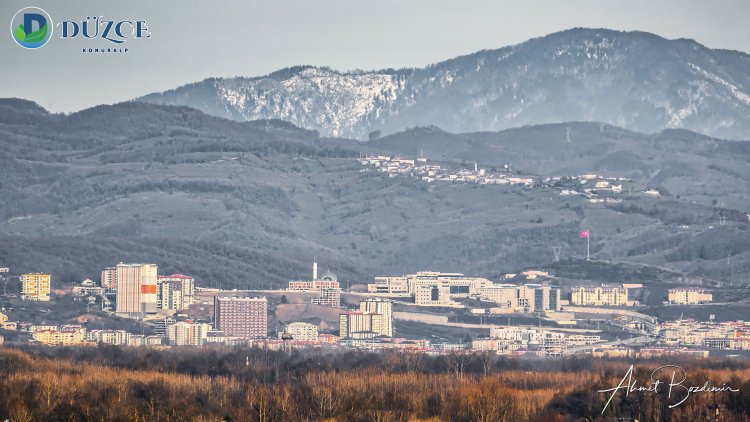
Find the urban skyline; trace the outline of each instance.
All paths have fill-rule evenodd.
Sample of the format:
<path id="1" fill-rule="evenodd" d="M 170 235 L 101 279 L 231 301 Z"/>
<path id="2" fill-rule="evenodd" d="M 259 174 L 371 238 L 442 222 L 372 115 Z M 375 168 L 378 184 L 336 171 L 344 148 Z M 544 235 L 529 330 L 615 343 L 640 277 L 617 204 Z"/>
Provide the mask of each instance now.
<path id="1" fill-rule="evenodd" d="M 0 92 L 0 421 L 428 421 L 593 422 L 750 421 L 750 25 L 750 3 L 743 0 L 703 2 L 629 0 L 435 1 L 225 1 L 220 5 L 198 0 L 103 4 L 92 0 L 21 2 L 1 2 L 0 15 L 10 27 L 0 38 L 4 61 Z"/>

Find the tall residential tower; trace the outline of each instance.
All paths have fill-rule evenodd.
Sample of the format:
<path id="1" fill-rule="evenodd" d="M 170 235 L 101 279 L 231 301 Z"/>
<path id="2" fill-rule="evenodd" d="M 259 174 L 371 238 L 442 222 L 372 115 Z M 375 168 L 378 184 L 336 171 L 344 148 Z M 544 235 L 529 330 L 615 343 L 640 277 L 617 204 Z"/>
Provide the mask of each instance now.
<path id="1" fill-rule="evenodd" d="M 143 317 L 147 314 L 152 314 L 157 312 L 157 264 L 129 264 L 119 263 L 116 268 L 116 289 L 117 293 L 116 308 L 116 313 L 123 316 L 136 317 Z"/>

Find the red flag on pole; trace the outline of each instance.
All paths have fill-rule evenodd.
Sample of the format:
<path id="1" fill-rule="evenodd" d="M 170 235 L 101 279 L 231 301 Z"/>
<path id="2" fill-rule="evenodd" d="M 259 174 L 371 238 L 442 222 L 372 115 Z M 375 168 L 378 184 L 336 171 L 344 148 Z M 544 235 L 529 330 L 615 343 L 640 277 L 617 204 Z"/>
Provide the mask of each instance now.
<path id="1" fill-rule="evenodd" d="M 580 233 L 580 238 L 588 238 L 589 236 L 589 230 L 587 229 Z"/>

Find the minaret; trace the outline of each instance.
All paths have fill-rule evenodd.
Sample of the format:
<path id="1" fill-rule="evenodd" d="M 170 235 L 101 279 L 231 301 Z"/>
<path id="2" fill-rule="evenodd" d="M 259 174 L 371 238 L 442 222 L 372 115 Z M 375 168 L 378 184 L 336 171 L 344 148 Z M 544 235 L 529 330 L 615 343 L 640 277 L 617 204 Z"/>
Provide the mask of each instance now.
<path id="1" fill-rule="evenodd" d="M 313 269 L 313 281 L 318 280 L 318 271 L 317 262 L 316 258 L 314 258 Z"/>

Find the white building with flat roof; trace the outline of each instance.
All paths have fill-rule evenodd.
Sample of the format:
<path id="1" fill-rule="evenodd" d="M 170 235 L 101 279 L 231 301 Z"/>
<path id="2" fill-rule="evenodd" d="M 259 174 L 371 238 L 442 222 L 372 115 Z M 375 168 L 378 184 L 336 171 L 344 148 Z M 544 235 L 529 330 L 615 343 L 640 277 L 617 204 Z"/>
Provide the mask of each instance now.
<path id="1" fill-rule="evenodd" d="M 712 301 L 713 297 L 711 291 L 707 289 L 696 287 L 686 287 L 682 288 L 674 288 L 668 290 L 668 302 L 674 304 L 683 304 L 688 305 L 695 304 L 708 303 Z"/>
<path id="2" fill-rule="evenodd" d="M 299 322 L 295 322 L 290 324 L 285 327 L 283 332 L 278 334 L 282 338 L 287 337 L 287 336 L 296 341 L 318 341 L 318 326 L 309 323 Z"/>
<path id="3" fill-rule="evenodd" d="M 130 338 L 130 333 L 123 330 L 93 330 L 88 332 L 87 333 L 87 340 L 102 344 L 117 345 L 128 345 Z"/>
<path id="4" fill-rule="evenodd" d="M 571 304 L 585 306 L 628 306 L 628 294 L 627 289 L 621 286 L 579 286 L 573 288 L 571 294 Z"/>
<path id="5" fill-rule="evenodd" d="M 204 344 L 208 333 L 212 328 L 210 324 L 202 323 L 194 323 L 182 321 L 169 325 L 167 328 L 167 337 L 170 344 L 178 346 L 200 346 Z"/>
<path id="6" fill-rule="evenodd" d="M 391 337 L 393 336 L 393 325 L 392 306 L 392 302 L 380 299 L 368 299 L 360 302 L 360 311 L 363 312 L 375 314 L 379 314 L 383 316 L 379 333 L 381 335 Z"/>
<path id="7" fill-rule="evenodd" d="M 478 289 L 493 284 L 490 280 L 480 277 L 471 277 L 458 273 L 447 273 L 428 271 L 423 271 L 408 275 L 388 277 L 376 277 L 375 282 L 368 285 L 368 292 L 375 294 L 385 294 L 405 296 L 412 295 L 415 299 L 415 303 L 420 306 L 462 306 L 454 300 L 480 294 Z"/>

